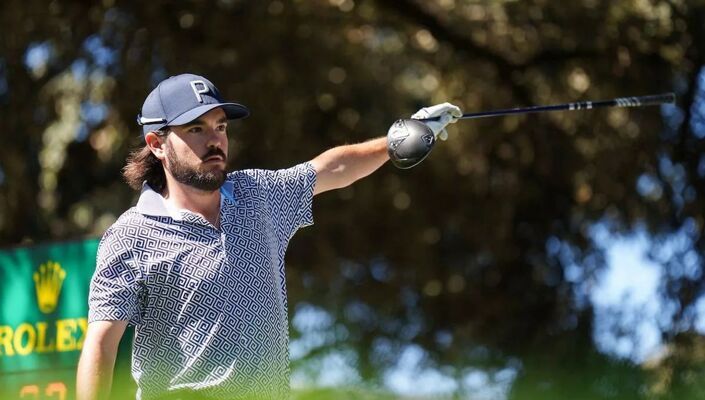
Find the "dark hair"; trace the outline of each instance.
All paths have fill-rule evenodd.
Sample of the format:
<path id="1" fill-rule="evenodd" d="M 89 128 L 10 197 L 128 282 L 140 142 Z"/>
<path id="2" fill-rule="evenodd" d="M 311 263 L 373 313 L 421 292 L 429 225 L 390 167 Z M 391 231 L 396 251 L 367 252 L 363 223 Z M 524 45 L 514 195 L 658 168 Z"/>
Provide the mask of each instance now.
<path id="1" fill-rule="evenodd" d="M 144 181 L 156 192 L 161 193 L 166 189 L 166 178 L 162 162 L 150 151 L 148 144 L 140 149 L 135 149 L 128 155 L 125 166 L 122 170 L 123 177 L 131 188 L 137 191 L 141 191 Z M 163 137 L 167 136 L 172 131 L 168 125 L 158 130 L 154 131 L 158 136 Z"/>
<path id="2" fill-rule="evenodd" d="M 122 172 L 123 176 L 130 187 L 135 190 L 140 191 L 145 181 L 152 189 L 161 194 L 166 187 L 166 179 L 164 169 L 162 163 L 151 151 L 146 144 L 143 148 L 132 151 L 127 158 L 127 163 Z"/>

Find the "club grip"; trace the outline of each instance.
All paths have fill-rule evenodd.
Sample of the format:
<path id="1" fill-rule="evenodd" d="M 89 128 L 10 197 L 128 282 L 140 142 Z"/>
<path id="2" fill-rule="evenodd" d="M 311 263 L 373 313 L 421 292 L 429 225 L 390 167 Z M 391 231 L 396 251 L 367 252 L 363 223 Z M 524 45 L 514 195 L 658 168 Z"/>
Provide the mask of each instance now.
<path id="1" fill-rule="evenodd" d="M 628 107 L 647 106 L 664 104 L 673 103 L 675 102 L 675 93 L 666 93 L 664 94 L 652 95 L 636 97 L 628 97 L 614 99 L 618 107 Z"/>

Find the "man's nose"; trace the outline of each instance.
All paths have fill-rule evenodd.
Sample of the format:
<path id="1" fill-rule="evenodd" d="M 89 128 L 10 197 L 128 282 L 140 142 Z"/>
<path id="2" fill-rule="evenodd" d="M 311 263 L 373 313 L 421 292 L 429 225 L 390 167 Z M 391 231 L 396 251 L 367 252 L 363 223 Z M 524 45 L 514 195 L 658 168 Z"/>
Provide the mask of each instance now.
<path id="1" fill-rule="evenodd" d="M 223 139 L 223 135 L 219 132 L 217 128 L 213 127 L 211 128 L 207 128 L 207 132 L 208 142 L 209 146 L 212 143 L 221 143 Z"/>

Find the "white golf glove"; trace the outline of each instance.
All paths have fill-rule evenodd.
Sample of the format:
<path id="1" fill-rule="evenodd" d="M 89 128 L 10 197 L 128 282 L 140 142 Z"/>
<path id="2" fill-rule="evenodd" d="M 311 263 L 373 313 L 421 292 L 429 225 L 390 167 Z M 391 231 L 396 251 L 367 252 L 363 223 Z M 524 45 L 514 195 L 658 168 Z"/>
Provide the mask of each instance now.
<path id="1" fill-rule="evenodd" d="M 457 122 L 458 118 L 462 116 L 462 112 L 459 107 L 446 102 L 421 109 L 411 116 L 412 119 L 423 119 L 427 118 L 440 117 L 438 121 L 423 121 L 433 132 L 436 138 L 440 138 L 442 140 L 446 140 L 448 136 L 447 132 L 445 128 L 448 124 Z"/>

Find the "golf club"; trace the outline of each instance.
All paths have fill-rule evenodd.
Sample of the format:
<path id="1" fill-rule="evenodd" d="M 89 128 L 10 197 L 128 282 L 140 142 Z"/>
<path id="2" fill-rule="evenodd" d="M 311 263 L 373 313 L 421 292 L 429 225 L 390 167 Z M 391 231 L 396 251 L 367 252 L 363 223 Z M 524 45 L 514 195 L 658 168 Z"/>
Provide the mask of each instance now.
<path id="1" fill-rule="evenodd" d="M 432 149 L 436 141 L 435 136 L 429 127 L 423 121 L 437 121 L 441 117 L 433 117 L 424 119 L 402 119 L 395 121 L 388 131 L 387 138 L 388 152 L 392 162 L 397 167 L 403 169 L 411 168 L 425 159 Z M 522 114 L 553 111 L 572 110 L 585 110 L 608 107 L 634 107 L 658 105 L 672 103 L 676 100 L 674 92 L 661 94 L 633 97 L 624 97 L 607 100 L 574 102 L 554 105 L 535 106 L 495 110 L 464 114 L 457 119 L 472 119 L 517 114 Z"/>

